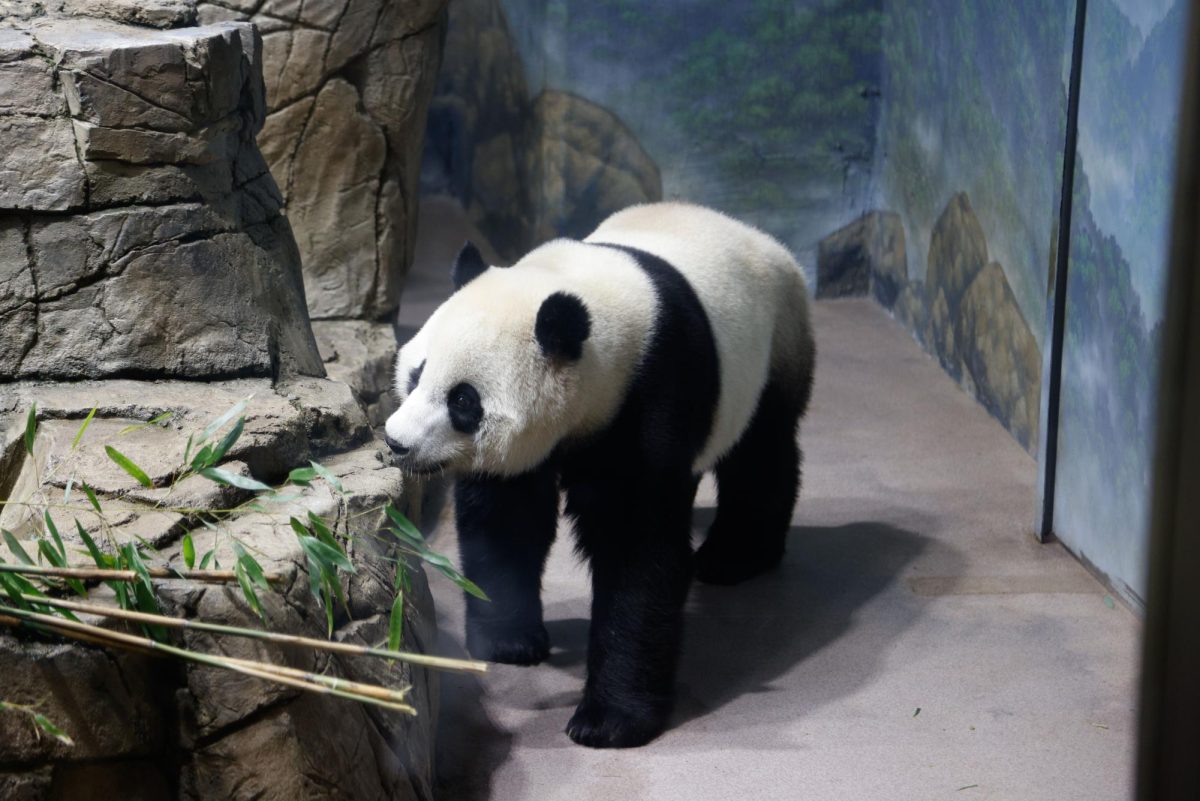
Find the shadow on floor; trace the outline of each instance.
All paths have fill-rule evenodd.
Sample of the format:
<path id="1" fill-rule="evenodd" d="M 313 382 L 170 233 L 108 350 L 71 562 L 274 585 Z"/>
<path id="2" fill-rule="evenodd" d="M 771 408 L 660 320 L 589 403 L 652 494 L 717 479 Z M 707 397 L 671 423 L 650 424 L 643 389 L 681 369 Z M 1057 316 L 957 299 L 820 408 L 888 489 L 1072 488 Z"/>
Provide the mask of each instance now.
<path id="1" fill-rule="evenodd" d="M 776 570 L 733 588 L 696 584 L 689 600 L 684 649 L 679 674 L 677 707 L 674 726 L 711 713 L 747 694 L 776 692 L 772 682 L 833 645 L 855 625 L 858 612 L 883 591 L 931 544 L 927 537 L 888 524 L 864 522 L 831 527 L 792 527 L 784 562 Z M 917 605 L 901 602 L 887 606 L 885 624 L 871 641 L 871 651 L 852 656 L 838 655 L 838 671 L 813 676 L 798 702 L 794 697 L 753 715 L 755 724 L 766 722 L 774 715 L 794 718 L 850 692 L 872 676 L 889 641 L 899 636 L 916 619 Z M 706 510 L 698 509 L 697 524 L 702 523 Z M 738 717 L 726 715 L 726 727 Z"/>
<path id="2" fill-rule="evenodd" d="M 686 611 L 686 631 L 678 681 L 677 707 L 671 728 L 708 714 L 747 694 L 773 692 L 772 682 L 834 643 L 854 625 L 857 612 L 892 583 L 931 544 L 927 537 L 884 523 L 863 522 L 833 527 L 792 527 L 785 559 L 778 569 L 732 588 L 693 584 Z M 842 657 L 837 674 L 816 676 L 799 703 L 791 698 L 774 713 L 794 718 L 848 693 L 871 677 L 888 640 L 898 637 L 916 618 L 916 604 L 896 603 L 886 609 L 887 622 L 869 652 L 855 655 L 848 666 Z M 579 677 L 579 689 L 566 696 L 546 697 L 537 708 L 572 707 L 581 697 L 589 621 L 579 617 L 553 619 L 553 608 L 548 608 L 547 627 L 555 649 L 546 665 Z M 713 509 L 697 509 L 693 520 L 698 531 L 711 524 Z M 754 722 L 763 723 L 763 715 L 756 711 Z M 737 719 L 727 716 L 723 726 Z"/>
<path id="3" fill-rule="evenodd" d="M 479 677 L 445 671 L 440 677 L 439 694 L 440 704 L 435 749 L 435 798 L 469 801 L 491 798 L 491 780 L 494 773 L 507 759 L 512 748 L 513 735 L 488 718 L 483 701 L 485 691 Z M 469 658 L 464 648 L 449 637 L 441 637 L 439 655 Z"/>

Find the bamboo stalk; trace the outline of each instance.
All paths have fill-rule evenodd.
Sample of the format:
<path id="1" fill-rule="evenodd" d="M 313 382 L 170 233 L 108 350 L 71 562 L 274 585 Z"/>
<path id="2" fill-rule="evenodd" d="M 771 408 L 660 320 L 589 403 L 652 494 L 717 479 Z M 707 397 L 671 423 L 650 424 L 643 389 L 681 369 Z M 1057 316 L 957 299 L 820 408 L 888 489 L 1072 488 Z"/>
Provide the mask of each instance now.
<path id="1" fill-rule="evenodd" d="M 133 582 L 139 579 L 138 571 L 130 570 L 74 567 L 60 568 L 45 566 L 23 565 L 0 563 L 0 572 L 71 579 Z M 181 579 L 209 583 L 233 583 L 238 580 L 234 570 L 177 570 L 165 568 L 148 568 L 147 571 L 151 578 L 164 579 Z M 263 575 L 269 583 L 283 583 L 288 579 L 284 574 L 268 573 Z"/>
<path id="2" fill-rule="evenodd" d="M 345 689 L 345 685 L 335 687 L 328 684 L 295 677 L 277 666 L 264 663 L 220 657 L 175 647 L 146 638 L 6 606 L 0 604 L 0 623 L 8 625 L 30 625 L 34 628 L 52 631 L 68 637 L 102 642 L 106 645 L 143 651 L 159 652 L 186 660 L 251 676 L 302 690 L 370 704 L 412 715 L 417 713 L 411 705 L 384 700 Z M 386 692 L 388 688 L 376 688 Z"/>
<path id="3" fill-rule="evenodd" d="M 483 674 L 489 669 L 486 662 L 458 659 L 405 652 L 253 629 L 216 624 L 195 620 L 153 614 L 62 599 L 21 595 L 22 599 L 29 603 L 153 625 L 255 639 L 274 643 L 304 647 L 325 652 L 391 659 L 444 670 Z"/>

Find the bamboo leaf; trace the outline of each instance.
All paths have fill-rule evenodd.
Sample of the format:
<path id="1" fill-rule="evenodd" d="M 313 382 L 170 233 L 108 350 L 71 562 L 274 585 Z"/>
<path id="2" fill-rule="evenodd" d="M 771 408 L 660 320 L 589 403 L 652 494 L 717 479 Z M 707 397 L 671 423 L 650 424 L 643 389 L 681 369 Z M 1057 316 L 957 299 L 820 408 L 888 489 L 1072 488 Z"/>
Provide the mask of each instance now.
<path id="1" fill-rule="evenodd" d="M 24 446 L 26 451 L 29 455 L 33 455 L 33 445 L 38 425 L 36 414 L 37 405 L 35 401 L 31 406 L 27 416 L 25 432 L 24 433 Z"/>
<path id="2" fill-rule="evenodd" d="M 392 523 L 413 541 L 424 544 L 424 538 L 417 527 L 402 513 L 393 506 L 390 502 L 385 505 L 384 509 L 385 513 Z"/>
<path id="3" fill-rule="evenodd" d="M 202 556 L 200 563 L 200 570 L 208 569 L 210 562 L 213 560 L 215 551 L 211 549 Z"/>
<path id="4" fill-rule="evenodd" d="M 239 417 L 235 424 L 217 446 L 210 456 L 210 463 L 215 464 L 219 462 L 242 434 L 245 421 L 245 417 Z"/>
<path id="5" fill-rule="evenodd" d="M 254 584 L 265 590 L 270 590 L 270 585 L 260 564 L 250 553 L 246 552 L 243 546 L 239 543 L 234 542 L 235 551 L 238 555 L 239 562 L 243 562 L 247 574 Z"/>
<path id="6" fill-rule="evenodd" d="M 311 467 L 294 468 L 289 474 L 287 479 L 289 482 L 307 486 L 311 481 L 317 477 L 318 473 Z"/>
<path id="7" fill-rule="evenodd" d="M 237 581 L 248 604 L 261 620 L 266 620 L 258 595 L 247 570 L 246 560 L 250 558 L 241 545 L 235 542 L 234 549 L 237 556 L 234 568 Z"/>
<path id="8" fill-rule="evenodd" d="M 77 530 L 89 553 L 95 564 L 99 567 L 105 568 L 110 567 L 112 563 L 112 559 L 100 551 L 94 540 L 88 533 L 81 523 L 76 519 Z"/>
<path id="9" fill-rule="evenodd" d="M 70 476 L 67 481 L 64 489 L 63 500 L 63 504 L 69 504 L 72 490 L 75 480 L 74 476 Z"/>
<path id="10" fill-rule="evenodd" d="M 105 450 L 110 459 L 136 480 L 143 486 L 149 488 L 153 488 L 153 483 L 145 472 L 135 463 L 126 456 L 111 446 L 106 445 Z"/>
<path id="11" fill-rule="evenodd" d="M 312 529 L 320 540 L 334 548 L 344 552 L 344 550 L 335 537 L 323 519 L 316 515 L 310 511 L 308 517 Z"/>
<path id="12" fill-rule="evenodd" d="M 401 543 L 405 545 L 414 552 L 419 554 L 427 549 L 423 540 L 414 538 L 411 534 L 394 526 L 390 526 L 386 529 L 395 536 Z"/>
<path id="13" fill-rule="evenodd" d="M 402 642 L 403 633 L 404 597 L 403 592 L 398 592 L 392 606 L 389 620 L 388 635 L 388 650 L 398 650 Z"/>
<path id="14" fill-rule="evenodd" d="M 339 478 L 330 471 L 326 467 L 315 461 L 310 461 L 310 465 L 314 471 L 334 487 L 337 492 L 344 494 L 345 490 Z"/>
<path id="15" fill-rule="evenodd" d="M 211 457 L 214 447 L 210 444 L 205 444 L 195 455 L 191 460 L 190 465 L 193 470 L 198 471 L 212 465 L 213 461 Z"/>
<path id="16" fill-rule="evenodd" d="M 98 514 L 103 514 L 102 510 L 95 493 L 89 485 L 83 482 L 81 485 L 86 496 L 93 507 Z"/>
<path id="17" fill-rule="evenodd" d="M 183 458 L 183 462 L 186 464 L 190 464 L 190 455 L 193 442 L 194 434 L 189 434 L 185 446 L 185 452 Z"/>
<path id="18" fill-rule="evenodd" d="M 131 425 L 124 428 L 118 432 L 118 436 L 123 436 L 129 433 L 154 425 L 161 423 L 170 418 L 174 414 L 169 411 L 157 416 L 148 421 Z"/>
<path id="19" fill-rule="evenodd" d="M 12 532 L 6 529 L 0 529 L 0 534 L 11 552 L 22 564 L 33 566 L 34 562 L 30 557 L 14 536 Z"/>
<path id="20" fill-rule="evenodd" d="M 345 554 L 337 548 L 332 547 L 312 536 L 301 536 L 300 543 L 306 554 L 316 560 L 318 564 L 335 566 L 346 572 L 355 573 L 356 569 Z"/>
<path id="21" fill-rule="evenodd" d="M 94 406 L 85 418 L 72 441 L 71 449 L 73 450 L 77 447 L 94 416 L 97 410 L 97 406 Z"/>
<path id="22" fill-rule="evenodd" d="M 42 713 L 33 713 L 33 720 L 38 727 L 47 734 L 53 737 L 61 743 L 67 746 L 74 746 L 74 741 L 59 727 L 51 721 Z"/>
<path id="23" fill-rule="evenodd" d="M 185 563 L 189 570 L 194 568 L 195 560 L 195 546 L 190 532 L 185 534 L 182 540 L 182 552 Z"/>
<path id="24" fill-rule="evenodd" d="M 53 539 L 58 552 L 65 562 L 66 556 L 66 551 L 65 546 L 57 528 L 52 519 L 48 511 L 44 511 L 44 517 L 47 529 Z"/>
<path id="25" fill-rule="evenodd" d="M 203 431 L 200 440 L 202 442 L 208 439 L 232 419 L 240 415 L 245 409 L 249 401 L 254 395 L 250 395 L 238 402 L 219 417 L 212 421 Z"/>
<path id="26" fill-rule="evenodd" d="M 257 480 L 249 477 L 243 476 L 213 467 L 207 467 L 199 471 L 200 474 L 216 482 L 244 489 L 256 491 L 271 491 L 272 487 Z"/>

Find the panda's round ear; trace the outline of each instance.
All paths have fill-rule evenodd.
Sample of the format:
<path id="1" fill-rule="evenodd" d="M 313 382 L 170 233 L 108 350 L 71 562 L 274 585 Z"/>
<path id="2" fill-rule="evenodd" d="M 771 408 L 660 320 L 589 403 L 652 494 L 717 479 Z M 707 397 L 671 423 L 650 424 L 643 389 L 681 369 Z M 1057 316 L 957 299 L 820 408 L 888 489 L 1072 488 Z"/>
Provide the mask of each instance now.
<path id="1" fill-rule="evenodd" d="M 472 242 L 467 241 L 456 258 L 453 266 L 451 275 L 453 284 L 456 291 L 464 286 L 487 270 L 488 266 L 477 247 Z"/>
<path id="2" fill-rule="evenodd" d="M 535 325 L 535 335 L 544 356 L 555 361 L 576 361 L 581 357 L 583 344 L 590 334 L 590 315 L 582 300 L 574 295 L 562 292 L 555 292 L 545 299 L 539 308 Z"/>

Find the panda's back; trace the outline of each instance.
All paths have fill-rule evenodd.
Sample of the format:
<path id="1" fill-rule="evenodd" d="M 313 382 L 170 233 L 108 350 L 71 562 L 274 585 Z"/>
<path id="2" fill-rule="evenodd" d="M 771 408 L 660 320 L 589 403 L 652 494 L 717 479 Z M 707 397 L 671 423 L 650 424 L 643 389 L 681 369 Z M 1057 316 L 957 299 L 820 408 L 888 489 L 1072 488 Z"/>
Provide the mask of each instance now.
<path id="1" fill-rule="evenodd" d="M 698 472 L 708 469 L 738 441 L 753 415 L 762 390 L 769 380 L 788 381 L 810 372 L 812 347 L 803 275 L 786 248 L 765 233 L 713 210 L 677 202 L 633 206 L 609 217 L 584 241 L 626 246 L 653 254 L 678 270 L 694 290 L 710 322 L 720 373 L 720 387 L 710 435 L 693 465 Z"/>

